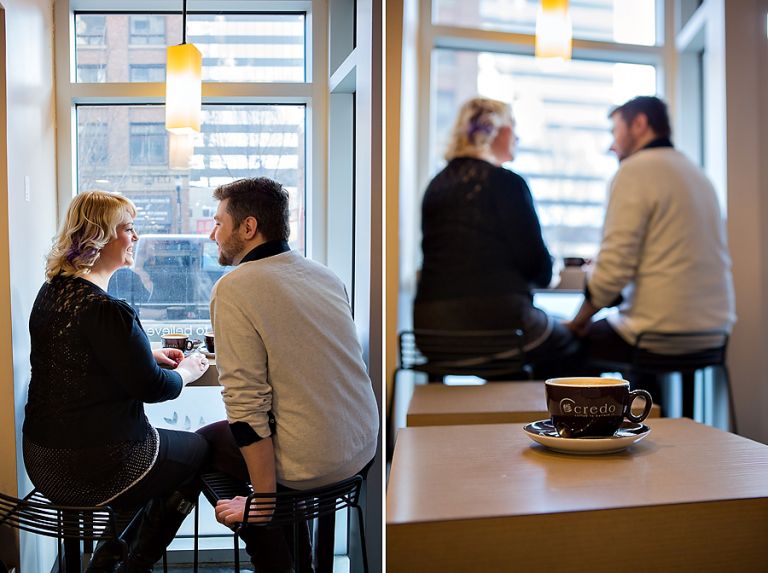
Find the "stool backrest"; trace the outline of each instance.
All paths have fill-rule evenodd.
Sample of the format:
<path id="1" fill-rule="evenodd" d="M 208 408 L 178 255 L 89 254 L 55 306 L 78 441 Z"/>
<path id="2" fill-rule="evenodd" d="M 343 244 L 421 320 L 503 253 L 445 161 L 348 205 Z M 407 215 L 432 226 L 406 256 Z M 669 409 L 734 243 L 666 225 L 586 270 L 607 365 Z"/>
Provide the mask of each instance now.
<path id="1" fill-rule="evenodd" d="M 345 480 L 324 487 L 307 490 L 271 493 L 251 493 L 247 499 L 244 514 L 250 518 L 240 526 L 263 525 L 271 526 L 306 521 L 333 513 L 347 507 L 359 507 L 359 500 L 363 477 L 358 474 Z M 268 522 L 260 522 L 257 517 L 250 516 L 252 511 L 264 511 L 273 514 Z"/>
<path id="2" fill-rule="evenodd" d="M 401 368 L 442 375 L 453 374 L 473 375 L 482 377 L 526 373 L 523 332 L 519 329 L 511 330 L 469 331 L 420 330 L 404 331 L 399 336 L 399 363 Z"/>
<path id="3" fill-rule="evenodd" d="M 116 531 L 114 515 L 110 507 L 65 506 L 53 504 L 34 489 L 26 498 L 20 499 L 0 493 L 0 526 L 6 525 L 21 530 L 45 536 L 63 539 L 98 540 L 107 531 L 107 535 Z M 113 533 L 111 539 L 116 537 Z"/>
<path id="4" fill-rule="evenodd" d="M 715 330 L 711 331 L 666 333 L 649 331 L 640 333 L 637 338 L 633 355 L 633 368 L 642 369 L 680 371 L 694 370 L 708 366 L 719 366 L 725 364 L 729 334 L 724 331 Z"/>

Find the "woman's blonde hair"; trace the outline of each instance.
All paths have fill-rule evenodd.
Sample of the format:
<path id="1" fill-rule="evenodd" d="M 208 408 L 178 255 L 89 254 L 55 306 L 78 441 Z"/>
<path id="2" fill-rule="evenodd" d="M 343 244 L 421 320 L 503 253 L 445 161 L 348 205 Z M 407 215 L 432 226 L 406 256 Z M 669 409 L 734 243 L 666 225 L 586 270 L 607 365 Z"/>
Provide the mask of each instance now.
<path id="1" fill-rule="evenodd" d="M 456 157 L 466 156 L 475 157 L 482 156 L 489 153 L 491 144 L 496 137 L 500 128 L 510 123 L 512 119 L 511 107 L 506 103 L 489 98 L 477 97 L 467 101 L 461 106 L 450 137 L 444 156 L 449 161 Z"/>
<path id="2" fill-rule="evenodd" d="M 102 250 L 108 242 L 117 237 L 117 228 L 125 219 L 127 213 L 131 217 L 136 217 L 136 209 L 132 202 L 124 196 L 99 190 L 80 192 L 72 201 L 68 208 L 66 217 L 56 237 L 52 248 L 47 258 L 46 271 L 46 280 L 49 281 L 59 274 L 66 276 L 79 276 L 88 273 L 98 259 Z"/>

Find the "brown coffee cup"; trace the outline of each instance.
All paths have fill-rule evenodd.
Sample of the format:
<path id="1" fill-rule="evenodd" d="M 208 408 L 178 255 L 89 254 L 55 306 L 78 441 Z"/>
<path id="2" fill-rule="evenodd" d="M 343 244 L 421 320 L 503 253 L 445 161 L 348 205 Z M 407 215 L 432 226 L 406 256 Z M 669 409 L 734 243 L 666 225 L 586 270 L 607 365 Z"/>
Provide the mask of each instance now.
<path id="1" fill-rule="evenodd" d="M 165 348 L 175 348 L 182 351 L 192 350 L 196 346 L 195 341 L 189 340 L 189 338 L 186 334 L 176 333 L 171 333 L 162 335 L 162 346 Z"/>
<path id="2" fill-rule="evenodd" d="M 645 390 L 630 391 L 627 380 L 604 378 L 586 378 L 559 378 L 547 380 L 545 384 L 547 407 L 554 426 L 560 436 L 565 438 L 606 437 L 613 435 L 621 426 L 625 418 L 636 423 L 642 422 L 650 413 L 652 406 L 652 396 Z M 639 415 L 632 414 L 631 408 L 634 400 L 642 396 L 645 400 L 643 412 Z"/>
<path id="3" fill-rule="evenodd" d="M 205 340 L 205 344 L 207 349 L 211 354 L 215 353 L 215 346 L 214 331 L 209 331 L 204 334 Z"/>

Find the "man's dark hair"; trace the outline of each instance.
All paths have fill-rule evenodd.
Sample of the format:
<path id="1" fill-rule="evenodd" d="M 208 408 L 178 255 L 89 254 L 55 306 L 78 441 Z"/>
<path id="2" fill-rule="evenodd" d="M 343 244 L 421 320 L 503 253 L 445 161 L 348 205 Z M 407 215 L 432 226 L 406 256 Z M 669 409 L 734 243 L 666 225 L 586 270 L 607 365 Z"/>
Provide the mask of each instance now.
<path id="1" fill-rule="evenodd" d="M 232 218 L 236 229 L 249 216 L 255 217 L 258 223 L 258 230 L 267 241 L 280 240 L 287 241 L 290 235 L 289 218 L 289 197 L 282 185 L 268 178 L 261 177 L 242 179 L 217 187 L 212 196 L 219 201 L 228 200 L 227 211 Z"/>
<path id="2" fill-rule="evenodd" d="M 638 96 L 615 108 L 609 113 L 609 117 L 613 117 L 617 113 L 621 114 L 624 121 L 629 125 L 641 113 L 647 117 L 648 123 L 658 137 L 669 138 L 671 135 L 671 129 L 666 104 L 659 98 L 652 96 Z"/>

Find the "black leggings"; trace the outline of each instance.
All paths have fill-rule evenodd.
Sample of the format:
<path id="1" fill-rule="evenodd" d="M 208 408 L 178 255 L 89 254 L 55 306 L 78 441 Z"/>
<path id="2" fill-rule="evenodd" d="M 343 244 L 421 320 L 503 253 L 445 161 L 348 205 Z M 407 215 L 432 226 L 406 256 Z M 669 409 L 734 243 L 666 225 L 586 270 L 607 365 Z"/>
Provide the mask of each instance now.
<path id="1" fill-rule="evenodd" d="M 130 511 L 141 507 L 154 498 L 164 498 L 176 491 L 180 492 L 186 500 L 194 501 L 200 492 L 199 473 L 208 457 L 208 445 L 206 440 L 197 433 L 159 429 L 159 449 L 156 461 L 148 473 L 139 481 L 108 504 L 119 511 Z"/>

